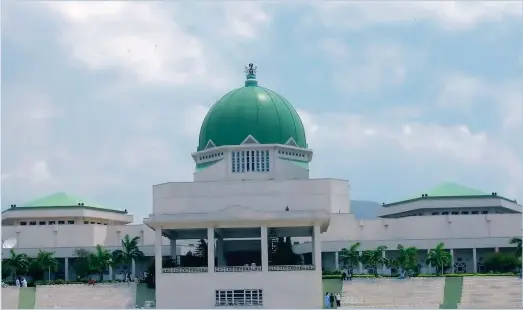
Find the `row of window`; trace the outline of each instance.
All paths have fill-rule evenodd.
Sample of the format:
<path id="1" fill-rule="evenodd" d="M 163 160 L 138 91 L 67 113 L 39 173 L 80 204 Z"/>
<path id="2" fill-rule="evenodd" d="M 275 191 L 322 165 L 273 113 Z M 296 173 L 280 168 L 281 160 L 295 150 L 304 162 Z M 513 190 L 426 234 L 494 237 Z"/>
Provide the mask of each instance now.
<path id="1" fill-rule="evenodd" d="M 199 160 L 204 160 L 216 158 L 224 155 L 224 153 L 222 152 L 217 152 L 219 153 L 215 153 L 203 156 L 199 156 Z"/>
<path id="2" fill-rule="evenodd" d="M 263 306 L 263 293 L 261 289 L 242 289 L 238 290 L 216 290 L 215 301 L 216 306 L 222 306 L 226 307 L 237 306 Z"/>
<path id="3" fill-rule="evenodd" d="M 482 214 L 487 214 L 490 212 L 488 211 L 449 211 L 451 212 L 446 211 L 444 212 L 433 212 L 430 214 L 435 215 L 450 215 L 448 214 L 455 215 L 467 215 L 471 214 L 475 215 Z M 416 216 L 423 216 L 426 214 L 422 213 L 417 213 Z"/>
<path id="4" fill-rule="evenodd" d="M 57 221 L 51 220 L 53 221 L 31 221 L 27 222 L 25 221 L 21 221 L 20 224 L 22 226 L 27 226 L 27 225 L 31 226 L 42 225 L 56 225 L 58 222 L 58 225 L 62 225 L 67 224 L 72 225 L 70 224 L 75 224 L 75 220 L 70 220 L 66 221 L 62 220 Z M 108 225 L 105 223 L 95 222 L 91 221 L 84 221 L 84 224 L 89 224 Z"/>
<path id="5" fill-rule="evenodd" d="M 307 156 L 303 153 L 296 152 L 292 152 L 286 151 L 278 150 L 278 154 L 286 155 L 291 156 L 301 157 L 305 158 Z"/>
<path id="6" fill-rule="evenodd" d="M 232 152 L 231 162 L 232 166 L 232 173 L 251 172 L 269 172 L 270 168 L 269 161 L 270 163 L 269 150 L 248 150 L 246 151 L 238 151 Z"/>

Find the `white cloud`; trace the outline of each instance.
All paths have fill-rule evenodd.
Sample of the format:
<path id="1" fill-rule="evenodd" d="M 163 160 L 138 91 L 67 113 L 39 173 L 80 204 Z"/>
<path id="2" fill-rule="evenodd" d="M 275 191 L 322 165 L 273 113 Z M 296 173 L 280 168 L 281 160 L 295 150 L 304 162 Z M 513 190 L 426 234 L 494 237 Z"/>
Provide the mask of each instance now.
<path id="1" fill-rule="evenodd" d="M 370 2 L 327 2 L 313 4 L 314 18 L 309 19 L 309 23 L 314 23 L 319 19 L 322 24 L 328 28 L 340 30 L 361 28 L 366 26 L 377 25 L 415 23 L 425 21 L 432 22 L 445 29 L 467 29 L 484 22 L 499 22 L 509 18 L 520 18 L 522 14 L 522 6 L 520 1 L 475 1 L 471 2 L 459 1 L 388 1 L 377 4 Z"/>

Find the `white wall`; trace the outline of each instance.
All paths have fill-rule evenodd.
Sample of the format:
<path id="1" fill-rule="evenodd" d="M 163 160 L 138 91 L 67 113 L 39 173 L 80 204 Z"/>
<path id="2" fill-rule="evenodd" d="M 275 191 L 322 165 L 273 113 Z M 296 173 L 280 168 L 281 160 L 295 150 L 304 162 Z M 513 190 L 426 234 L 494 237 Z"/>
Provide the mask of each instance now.
<path id="1" fill-rule="evenodd" d="M 334 209 L 347 209 L 349 205 L 348 182 L 344 180 L 328 179 L 314 179 L 312 180 L 269 180 L 234 182 L 206 182 L 166 183 L 153 186 L 153 213 L 158 214 L 199 213 L 215 212 L 234 206 L 244 206 L 254 210 L 267 211 L 283 211 L 287 206 L 292 210 L 324 210 L 330 212 Z M 343 187 L 346 191 L 340 191 Z"/>
<path id="2" fill-rule="evenodd" d="M 156 283 L 156 307 L 160 309 L 209 309 L 215 307 L 215 290 L 224 289 L 263 289 L 264 308 L 269 309 L 285 308 L 292 309 L 322 309 L 322 293 L 321 270 L 315 271 L 256 272 L 206 273 L 174 274 L 161 274 Z M 184 299 L 179 296 L 186 296 Z"/>

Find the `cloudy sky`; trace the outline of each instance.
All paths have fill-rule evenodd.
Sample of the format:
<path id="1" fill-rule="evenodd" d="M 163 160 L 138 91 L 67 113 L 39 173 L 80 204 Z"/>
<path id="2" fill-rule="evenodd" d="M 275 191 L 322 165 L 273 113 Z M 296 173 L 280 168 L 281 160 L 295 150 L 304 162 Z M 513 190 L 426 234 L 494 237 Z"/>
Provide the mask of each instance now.
<path id="1" fill-rule="evenodd" d="M 311 168 L 312 176 L 350 179 L 352 198 L 389 202 L 418 194 L 442 182 L 449 181 L 523 200 L 523 120 L 521 84 L 522 55 L 521 2 L 418 2 L 314 2 L 299 4 L 290 1 L 283 4 L 264 2 L 35 2 L 2 0 L 2 206 L 24 202 L 43 195 L 63 191 L 115 208 L 126 208 L 141 218 L 150 212 L 152 185 L 168 181 L 191 181 L 194 167 L 190 153 L 196 150 L 200 124 L 208 108 L 227 91 L 244 84 L 244 64 L 256 62 L 260 84 L 281 93 L 298 109 L 307 129 L 309 144 L 316 152 Z"/>

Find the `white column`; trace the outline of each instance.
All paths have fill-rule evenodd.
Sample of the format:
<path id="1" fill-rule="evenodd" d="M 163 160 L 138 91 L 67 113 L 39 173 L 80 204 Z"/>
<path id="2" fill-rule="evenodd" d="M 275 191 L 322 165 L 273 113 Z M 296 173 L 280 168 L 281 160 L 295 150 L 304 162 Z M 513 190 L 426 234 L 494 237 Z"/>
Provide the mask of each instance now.
<path id="1" fill-rule="evenodd" d="M 155 255 L 155 280 L 157 286 L 158 284 L 158 279 L 160 279 L 162 271 L 162 229 L 161 227 L 157 227 L 155 231 L 155 241 L 154 245 Z"/>
<path id="2" fill-rule="evenodd" d="M 131 279 L 135 280 L 134 279 L 136 276 L 136 263 L 134 259 L 132 259 L 131 264 Z"/>
<path id="3" fill-rule="evenodd" d="M 225 266 L 227 265 L 224 252 L 224 246 L 223 237 L 222 237 L 218 235 L 216 239 L 216 250 L 215 248 L 217 259 L 217 265 L 220 266 Z"/>
<path id="4" fill-rule="evenodd" d="M 69 281 L 69 262 L 68 257 L 65 257 L 64 264 L 65 274 L 64 272 L 65 277 L 65 281 Z"/>
<path id="5" fill-rule="evenodd" d="M 359 270 L 359 274 L 363 274 L 364 273 L 363 269 L 363 265 L 361 261 L 359 261 L 358 264 Z M 362 256 L 363 251 L 361 249 L 359 252 L 360 259 Z"/>
<path id="6" fill-rule="evenodd" d="M 339 262 L 339 253 L 337 250 L 335 253 L 335 269 L 338 270 L 340 269 Z"/>
<path id="7" fill-rule="evenodd" d="M 321 273 L 322 269 L 321 244 L 320 236 L 321 234 L 320 229 L 320 225 L 316 224 L 313 229 L 313 240 L 314 250 L 313 257 L 314 257 L 313 261 L 315 266 L 315 270 L 319 270 Z"/>
<path id="8" fill-rule="evenodd" d="M 170 239 L 170 255 L 173 259 L 176 263 L 177 261 L 177 240 L 175 239 Z"/>
<path id="9" fill-rule="evenodd" d="M 476 273 L 478 272 L 477 267 L 477 252 L 476 248 L 472 248 L 473 260 L 473 272 Z"/>
<path id="10" fill-rule="evenodd" d="M 454 266 L 455 259 L 454 258 L 454 249 L 450 249 L 451 261 L 451 272 L 454 273 L 455 273 Z"/>
<path id="11" fill-rule="evenodd" d="M 113 270 L 112 266 L 109 266 L 109 273 L 108 277 L 109 275 L 109 280 L 113 280 Z"/>
<path id="12" fill-rule="evenodd" d="M 207 234 L 208 254 L 208 271 L 212 273 L 214 273 L 215 261 L 215 243 L 214 232 L 214 228 L 211 227 L 207 229 Z"/>
<path id="13" fill-rule="evenodd" d="M 262 265 L 262 272 L 268 272 L 269 270 L 268 255 L 268 231 L 267 226 L 262 226 L 261 229 L 261 245 Z"/>

